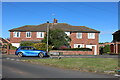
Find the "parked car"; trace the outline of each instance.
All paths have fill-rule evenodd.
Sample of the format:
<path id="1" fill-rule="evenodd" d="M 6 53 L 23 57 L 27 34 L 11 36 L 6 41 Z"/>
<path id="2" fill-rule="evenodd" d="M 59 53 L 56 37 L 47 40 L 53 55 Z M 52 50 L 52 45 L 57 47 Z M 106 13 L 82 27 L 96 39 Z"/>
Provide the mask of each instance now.
<path id="1" fill-rule="evenodd" d="M 41 58 L 45 57 L 43 56 L 48 56 L 46 51 L 40 50 L 35 49 L 34 47 L 26 46 L 22 46 L 18 48 L 17 47 L 15 54 L 16 55 L 19 57 L 26 56 L 37 56 Z"/>

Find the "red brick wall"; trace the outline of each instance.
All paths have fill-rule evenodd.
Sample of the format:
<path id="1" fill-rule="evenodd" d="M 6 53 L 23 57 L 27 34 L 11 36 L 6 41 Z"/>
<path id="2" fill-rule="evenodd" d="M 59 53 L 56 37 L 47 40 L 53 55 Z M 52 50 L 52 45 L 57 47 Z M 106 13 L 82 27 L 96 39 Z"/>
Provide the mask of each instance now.
<path id="1" fill-rule="evenodd" d="M 22 32 L 20 33 L 20 37 L 16 38 L 17 37 L 13 37 L 13 32 L 10 32 L 10 42 L 13 43 L 19 43 L 24 40 L 42 40 L 44 38 L 37 38 L 36 36 L 37 32 L 30 32 L 32 33 L 31 38 L 26 38 L 26 32 Z"/>
<path id="2" fill-rule="evenodd" d="M 15 54 L 15 51 L 17 50 L 8 50 L 8 53 L 6 54 Z"/>
<path id="3" fill-rule="evenodd" d="M 88 39 L 88 33 L 82 33 L 82 38 L 80 39 L 76 38 L 76 33 L 71 33 L 70 38 L 71 36 L 71 43 L 70 44 L 71 48 L 74 48 L 74 44 L 84 44 L 84 46 L 92 44 L 90 45 L 97 45 L 97 53 L 99 53 L 99 46 L 98 48 L 99 40 L 99 33 L 95 33 L 95 39 Z"/>
<path id="4" fill-rule="evenodd" d="M 92 51 L 69 51 L 57 50 L 52 50 L 49 52 L 62 52 L 64 56 L 65 55 L 94 55 L 94 48 L 92 48 Z"/>
<path id="5" fill-rule="evenodd" d="M 94 49 L 91 50 L 93 51 L 67 51 L 57 50 L 53 50 L 49 52 L 63 52 L 64 55 L 94 55 Z M 15 51 L 17 50 L 9 50 L 9 53 L 6 54 L 15 54 Z"/>

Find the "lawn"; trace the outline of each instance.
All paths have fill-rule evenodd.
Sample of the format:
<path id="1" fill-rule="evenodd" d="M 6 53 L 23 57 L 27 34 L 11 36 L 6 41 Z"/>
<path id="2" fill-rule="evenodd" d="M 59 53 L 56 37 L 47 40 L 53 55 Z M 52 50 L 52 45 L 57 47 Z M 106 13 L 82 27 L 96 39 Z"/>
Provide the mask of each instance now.
<path id="1" fill-rule="evenodd" d="M 95 72 L 100 73 L 113 74 L 117 73 L 116 70 L 120 69 L 120 67 L 118 67 L 118 59 L 116 58 L 64 58 L 60 59 L 41 59 L 27 60 L 23 60 L 25 61 L 37 64 L 42 64 L 51 66 L 61 68 L 67 69 L 78 70 L 88 72 Z"/>

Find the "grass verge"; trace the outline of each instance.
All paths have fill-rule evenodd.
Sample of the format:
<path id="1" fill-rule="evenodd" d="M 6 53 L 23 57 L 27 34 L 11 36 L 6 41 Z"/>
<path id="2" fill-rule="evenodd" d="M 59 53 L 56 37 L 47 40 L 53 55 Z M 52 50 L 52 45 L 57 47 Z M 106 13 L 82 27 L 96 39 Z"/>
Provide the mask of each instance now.
<path id="1" fill-rule="evenodd" d="M 120 69 L 120 67 L 118 67 L 118 59 L 114 58 L 63 58 L 61 59 L 36 59 L 24 60 L 24 61 L 33 63 L 38 64 L 42 64 L 51 66 L 61 68 L 67 69 L 78 70 L 88 72 L 104 73 L 109 74 L 115 74 L 118 72 L 116 71 Z"/>

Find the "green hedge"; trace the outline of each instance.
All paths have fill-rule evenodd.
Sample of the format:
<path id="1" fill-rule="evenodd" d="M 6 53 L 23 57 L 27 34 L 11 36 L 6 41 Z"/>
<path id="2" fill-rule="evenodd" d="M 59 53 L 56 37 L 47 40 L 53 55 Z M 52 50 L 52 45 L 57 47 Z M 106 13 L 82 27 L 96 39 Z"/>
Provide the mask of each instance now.
<path id="1" fill-rule="evenodd" d="M 38 50 L 42 50 L 46 51 L 47 47 L 46 43 L 35 43 L 33 46 Z M 53 47 L 49 45 L 48 48 L 48 50 L 51 50 L 52 48 Z"/>
<path id="2" fill-rule="evenodd" d="M 64 49 L 59 49 L 59 50 L 72 51 L 92 51 L 92 49 L 88 48 L 66 48 Z"/>
<path id="3" fill-rule="evenodd" d="M 36 48 L 38 50 L 42 50 L 46 51 L 47 47 L 46 43 L 39 43 L 41 42 L 36 43 L 27 41 L 25 42 L 21 42 L 20 46 L 30 46 Z M 52 48 L 53 47 L 49 45 L 48 48 L 48 50 L 51 50 Z"/>
<path id="4" fill-rule="evenodd" d="M 103 53 L 110 53 L 110 45 L 105 45 L 105 47 L 103 49 Z"/>
<path id="5" fill-rule="evenodd" d="M 34 44 L 34 43 L 27 41 L 26 42 L 22 42 L 21 41 L 20 46 L 33 46 Z"/>

